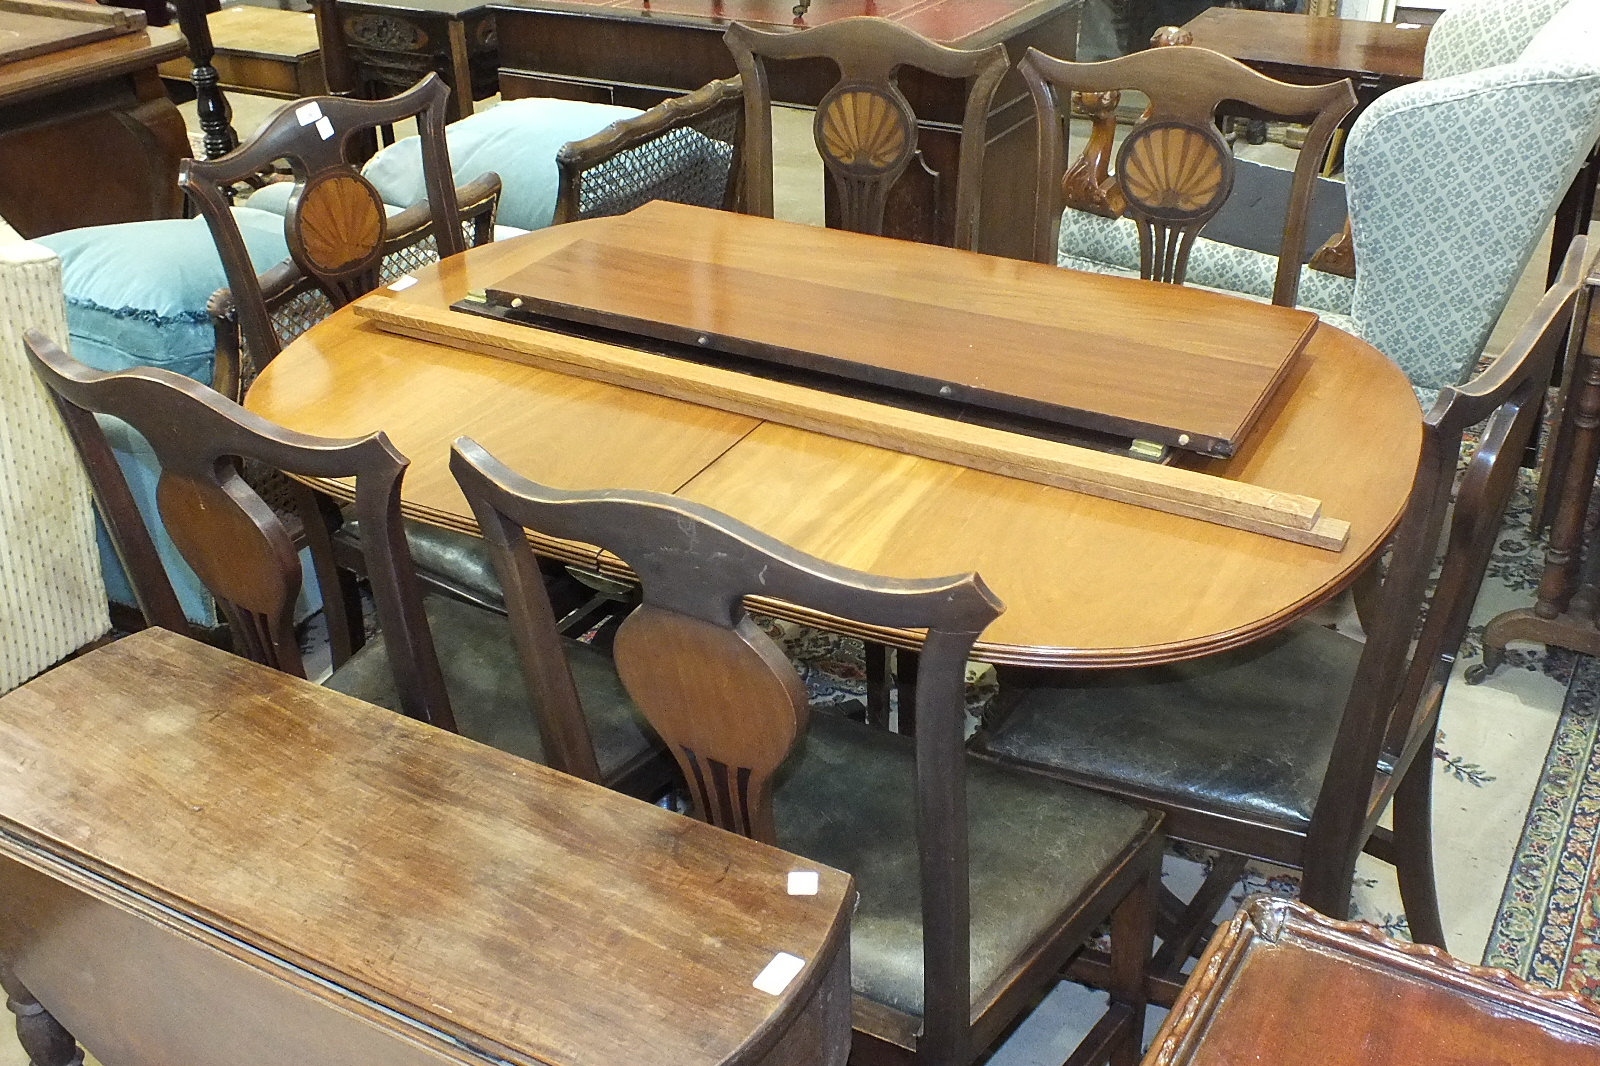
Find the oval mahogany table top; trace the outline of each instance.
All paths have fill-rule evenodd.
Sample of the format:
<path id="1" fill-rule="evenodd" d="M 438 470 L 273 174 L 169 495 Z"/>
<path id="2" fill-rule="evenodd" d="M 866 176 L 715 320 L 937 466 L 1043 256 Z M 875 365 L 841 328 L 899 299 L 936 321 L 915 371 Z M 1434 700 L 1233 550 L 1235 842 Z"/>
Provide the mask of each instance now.
<path id="1" fill-rule="evenodd" d="M 719 509 L 809 553 L 863 571 L 910 578 L 978 571 L 1008 608 L 976 646 L 977 657 L 993 662 L 1039 666 L 1109 667 L 1175 661 L 1238 646 L 1285 626 L 1347 586 L 1399 521 L 1421 453 L 1421 414 L 1414 393 L 1399 368 L 1366 342 L 1321 324 L 1243 446 L 1230 460 L 1186 459 L 1185 463 L 1221 476 L 1322 500 L 1324 515 L 1352 523 L 1347 547 L 1337 552 L 931 460 L 381 331 L 346 307 L 292 342 L 263 372 L 247 396 L 247 408 L 299 432 L 342 438 L 382 429 L 412 461 L 403 485 L 408 517 L 475 534 L 472 515 L 447 468 L 450 444 L 464 434 L 535 481 L 563 488 L 634 488 L 670 492 Z M 421 271 L 405 296 L 445 306 L 501 280 L 584 232 L 582 221 L 474 249 Z M 870 629 L 789 606 L 760 603 L 782 616 L 914 649 L 918 633 Z M 535 539 L 536 548 L 570 561 L 626 574 L 620 563 L 586 547 Z M 1224 332 L 1258 305 L 1239 299 L 1214 326 Z M 318 486 L 348 499 L 349 488 L 333 481 Z"/>

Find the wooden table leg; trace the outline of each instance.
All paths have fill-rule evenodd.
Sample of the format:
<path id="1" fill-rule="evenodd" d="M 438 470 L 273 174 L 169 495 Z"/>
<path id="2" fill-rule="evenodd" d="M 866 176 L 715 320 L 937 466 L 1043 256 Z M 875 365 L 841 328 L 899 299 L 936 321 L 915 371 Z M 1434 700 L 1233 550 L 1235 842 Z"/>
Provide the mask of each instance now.
<path id="1" fill-rule="evenodd" d="M 31 994 L 4 963 L 0 961 L 0 984 L 7 996 L 6 1006 L 16 1017 L 16 1029 L 20 1045 L 29 1057 L 30 1066 L 82 1066 L 84 1053 L 74 1038 Z"/>
<path id="2" fill-rule="evenodd" d="M 1577 359 L 1567 417 L 1564 465 L 1548 471 L 1559 479 L 1552 488 L 1556 495 L 1555 512 L 1535 607 L 1503 613 L 1488 623 L 1483 638 L 1483 662 L 1466 671 L 1467 683 L 1480 683 L 1504 662 L 1506 645 L 1513 640 L 1536 641 L 1600 656 L 1600 631 L 1595 624 L 1595 591 L 1587 581 L 1585 594 L 1577 597 L 1586 531 L 1586 522 L 1600 458 L 1600 324 L 1594 321 L 1600 309 L 1592 300 L 1570 357 Z"/>

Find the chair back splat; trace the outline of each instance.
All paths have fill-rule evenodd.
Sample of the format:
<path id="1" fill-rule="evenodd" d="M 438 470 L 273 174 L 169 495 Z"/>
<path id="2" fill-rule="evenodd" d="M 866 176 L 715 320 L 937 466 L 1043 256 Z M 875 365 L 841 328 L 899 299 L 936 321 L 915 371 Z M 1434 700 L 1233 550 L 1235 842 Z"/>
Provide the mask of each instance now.
<path id="1" fill-rule="evenodd" d="M 988 111 L 1010 61 L 1001 43 L 977 51 L 946 47 L 888 20 L 875 17 L 853 17 L 798 32 L 763 32 L 735 22 L 724 36 L 739 68 L 745 95 L 747 212 L 771 218 L 773 211 L 773 154 L 768 60 L 832 60 L 839 68 L 840 80 L 819 102 L 814 123 L 815 141 L 838 196 L 840 228 L 881 236 L 900 182 L 915 161 L 919 170 L 906 180 L 939 183 L 940 175 L 918 148 L 917 117 L 898 84 L 899 70 L 907 66 L 945 78 L 966 80 L 967 92 L 961 135 L 953 219 L 919 218 L 911 228 L 922 241 L 975 249 Z M 943 202 L 936 188 L 930 202 Z"/>
<path id="2" fill-rule="evenodd" d="M 414 117 L 418 125 L 427 195 L 428 221 L 441 258 L 464 250 L 459 201 L 450 168 L 444 132 L 448 87 L 432 73 L 411 89 L 387 100 L 368 101 L 332 96 L 312 97 L 289 104 L 277 112 L 250 142 L 218 159 L 182 161 L 178 181 L 206 219 L 222 260 L 246 345 L 262 366 L 282 348 L 263 293 L 230 208 L 229 189 L 286 160 L 293 172 L 296 187 L 284 216 L 285 235 L 294 266 L 337 308 L 377 287 L 390 229 L 381 195 L 350 161 L 371 129 Z"/>
<path id="3" fill-rule="evenodd" d="M 79 363 L 42 335 L 29 330 L 24 339 L 35 371 L 51 390 L 88 471 L 103 518 L 150 623 L 184 633 L 187 625 L 96 415 L 120 418 L 146 438 L 162 470 L 156 493 L 160 514 L 183 557 L 218 601 L 244 656 L 300 677 L 305 674 L 293 627 L 293 613 L 301 584 L 301 570 L 292 538 L 280 518 L 238 474 L 241 459 L 305 477 L 355 478 L 355 509 L 363 529 L 362 545 L 381 627 L 395 650 L 390 656 L 405 713 L 454 732 L 455 726 L 400 519 L 401 482 L 408 462 L 381 432 L 343 441 L 288 431 L 253 414 L 193 380 L 153 367 L 103 374 Z M 328 536 L 326 527 L 308 519 L 316 509 L 302 508 L 309 536 Z"/>
<path id="4" fill-rule="evenodd" d="M 1231 150 L 1217 129 L 1217 106 L 1231 100 L 1282 118 L 1312 120 L 1295 169 L 1273 293 L 1274 304 L 1296 305 L 1311 192 L 1333 133 L 1357 101 L 1349 81 L 1309 86 L 1277 82 L 1216 51 L 1175 43 L 1099 63 L 1068 63 L 1031 48 L 1019 64 L 1034 100 L 1039 127 L 1035 204 L 1035 261 L 1056 263 L 1064 207 L 1117 218 L 1125 214 L 1138 222 L 1141 277 L 1181 285 L 1195 239 L 1231 194 L 1235 165 Z M 1120 93 L 1131 89 L 1148 97 L 1149 105 L 1118 150 L 1114 176 L 1107 173 Z M 1082 158 L 1067 167 L 1067 128 L 1075 95 L 1096 122 Z"/>
<path id="5" fill-rule="evenodd" d="M 525 529 L 601 547 L 623 560 L 641 581 L 643 603 L 623 624 L 614 643 L 617 667 L 631 696 L 675 753 L 701 817 L 731 831 L 775 843 L 771 777 L 806 731 L 808 710 L 804 688 L 782 651 L 745 613 L 745 597 L 778 598 L 869 625 L 927 629 L 917 683 L 916 796 L 924 935 L 924 1032 L 918 1042 L 935 1062 L 967 1062 L 970 956 L 964 741 L 964 669 L 973 642 L 1003 608 L 977 575 L 911 581 L 869 575 L 814 559 L 709 508 L 665 494 L 629 491 L 569 492 L 548 488 L 515 474 L 465 437 L 454 447 L 451 466 L 508 581 L 507 600 L 527 664 L 560 654 Z M 530 692 L 543 683 L 529 671 Z"/>

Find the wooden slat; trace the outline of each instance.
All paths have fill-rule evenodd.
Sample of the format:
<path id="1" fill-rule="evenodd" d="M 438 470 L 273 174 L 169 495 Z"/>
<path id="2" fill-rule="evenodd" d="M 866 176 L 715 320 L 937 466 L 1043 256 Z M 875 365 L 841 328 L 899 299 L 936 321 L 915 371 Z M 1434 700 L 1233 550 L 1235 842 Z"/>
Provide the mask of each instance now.
<path id="1" fill-rule="evenodd" d="M 109 27 L 118 33 L 133 32 L 147 27 L 146 14 L 142 10 L 103 6 L 78 0 L 0 0 L 0 11 L 98 24 Z"/>
<path id="2" fill-rule="evenodd" d="M 1320 501 L 1176 467 L 1164 467 L 1130 458 L 827 393 L 708 366 L 445 309 L 379 292 L 358 301 L 355 313 L 386 330 L 575 375 L 959 465 L 1077 491 L 1335 551 L 1344 549 L 1350 524 L 1322 515 Z"/>

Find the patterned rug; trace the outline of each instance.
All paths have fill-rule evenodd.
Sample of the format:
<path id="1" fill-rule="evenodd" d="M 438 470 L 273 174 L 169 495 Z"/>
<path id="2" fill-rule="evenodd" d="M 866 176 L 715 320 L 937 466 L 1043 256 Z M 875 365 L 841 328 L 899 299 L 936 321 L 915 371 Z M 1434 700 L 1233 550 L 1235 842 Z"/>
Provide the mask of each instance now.
<path id="1" fill-rule="evenodd" d="M 1484 955 L 1485 964 L 1503 967 L 1534 983 L 1580 992 L 1600 1004 L 1600 853 L 1597 849 L 1597 827 L 1600 823 L 1600 661 L 1577 655 L 1573 680 L 1551 743 L 1505 888 L 1494 928 Z"/>

